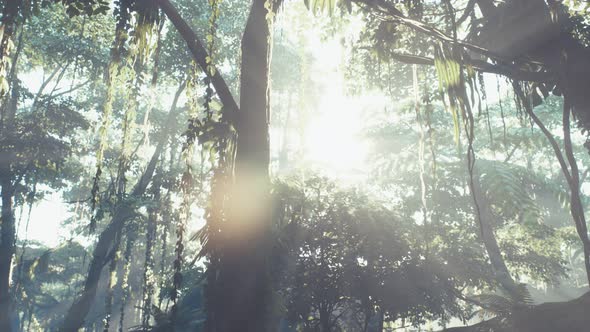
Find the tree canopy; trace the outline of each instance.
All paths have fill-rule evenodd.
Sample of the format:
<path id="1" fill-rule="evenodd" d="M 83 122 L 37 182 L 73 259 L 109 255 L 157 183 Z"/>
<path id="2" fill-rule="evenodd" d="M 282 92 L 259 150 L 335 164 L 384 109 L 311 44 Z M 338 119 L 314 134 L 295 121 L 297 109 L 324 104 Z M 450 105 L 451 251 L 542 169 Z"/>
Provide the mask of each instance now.
<path id="1" fill-rule="evenodd" d="M 590 327 L 590 240 L 586 218 L 590 197 L 590 2 L 579 0 L 207 0 L 0 0 L 0 331 L 204 331 L 208 332 L 315 331 L 584 331 Z"/>

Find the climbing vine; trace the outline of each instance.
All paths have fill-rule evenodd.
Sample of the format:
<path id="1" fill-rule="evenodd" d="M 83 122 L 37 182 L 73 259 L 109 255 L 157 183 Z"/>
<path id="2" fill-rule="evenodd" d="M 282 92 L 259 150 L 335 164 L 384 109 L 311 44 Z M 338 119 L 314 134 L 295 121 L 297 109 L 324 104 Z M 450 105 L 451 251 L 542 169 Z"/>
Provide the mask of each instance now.
<path id="1" fill-rule="evenodd" d="M 109 332 L 112 316 L 113 305 L 114 291 L 118 280 L 117 275 L 117 265 L 120 259 L 120 251 L 118 248 L 120 243 L 121 237 L 121 233 L 116 234 L 116 240 L 114 252 L 109 264 L 109 276 L 107 286 L 107 293 L 105 299 L 105 316 L 103 320 L 103 326 L 104 324 L 103 332 Z"/>
<path id="2" fill-rule="evenodd" d="M 160 202 L 161 196 L 161 175 L 159 175 L 154 179 L 154 183 L 152 189 L 152 198 L 154 203 L 150 206 L 148 206 L 148 215 L 146 229 L 146 233 L 145 256 L 143 276 L 143 285 L 142 289 L 143 295 L 143 302 L 141 322 L 142 326 L 147 329 L 149 325 L 153 300 L 153 296 L 155 288 L 154 261 L 154 245 L 156 241 L 157 230 L 157 226 L 161 218 L 161 212 L 164 205 Z"/>
<path id="3" fill-rule="evenodd" d="M 121 294 L 121 303 L 119 311 L 120 316 L 119 319 L 119 327 L 118 332 L 124 332 L 125 313 L 125 309 L 128 301 L 130 301 L 131 293 L 132 295 L 129 283 L 129 276 L 131 267 L 132 253 L 133 248 L 137 236 L 137 232 L 136 225 L 132 224 L 128 224 L 126 231 L 126 244 L 124 254 L 124 263 L 121 270 L 121 277 L 119 281 L 119 286 Z"/>
<path id="4" fill-rule="evenodd" d="M 108 145 L 108 132 L 111 124 L 115 87 L 121 69 L 122 59 L 126 53 L 126 44 L 128 37 L 127 32 L 130 26 L 130 20 L 131 0 L 120 0 L 116 2 L 114 13 L 117 20 L 115 31 L 115 39 L 110 51 L 110 61 L 105 76 L 106 92 L 104 101 L 102 107 L 102 116 L 101 125 L 98 131 L 98 149 L 96 153 L 96 170 L 91 191 L 91 211 L 92 215 L 89 226 L 90 233 L 95 231 L 97 221 L 100 217 L 100 214 L 94 214 L 99 203 L 100 191 L 100 182 L 103 171 L 103 167 L 104 153 Z"/>

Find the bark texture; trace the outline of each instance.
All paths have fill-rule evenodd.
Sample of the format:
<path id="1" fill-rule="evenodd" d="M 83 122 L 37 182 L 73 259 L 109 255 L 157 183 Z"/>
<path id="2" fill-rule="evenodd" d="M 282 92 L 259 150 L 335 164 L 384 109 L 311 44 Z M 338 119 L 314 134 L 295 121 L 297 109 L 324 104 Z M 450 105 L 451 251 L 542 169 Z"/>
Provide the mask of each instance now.
<path id="1" fill-rule="evenodd" d="M 11 162 L 10 152 L 3 149 L 11 150 L 12 146 L 3 146 L 0 152 L 0 180 L 2 205 L 0 218 L 0 331 L 13 331 L 14 307 L 10 287 L 11 271 L 16 242 L 16 233 L 13 201 L 15 180 Z M 0 29 L 0 79 L 5 80 L 7 86 L 10 82 L 11 77 L 7 77 L 8 67 L 8 60 L 11 49 L 10 45 L 17 28 L 16 20 L 18 11 L 21 4 L 21 0 L 14 0 L 4 4 Z M 16 114 L 17 100 L 13 95 L 7 96 L 4 91 L 0 91 L 0 128 L 0 132 L 5 143 L 14 141 L 14 123 Z M 12 67 L 10 76 L 16 76 L 15 66 Z M 17 61 L 16 55 L 12 60 L 15 65 Z M 14 95 L 17 89 L 13 89 Z"/>
<path id="2" fill-rule="evenodd" d="M 216 332 L 258 332 L 269 331 L 271 287 L 268 262 L 271 216 L 269 174 L 270 151 L 269 146 L 269 106 L 268 108 L 270 34 L 265 0 L 254 0 L 250 12 L 242 40 L 240 111 L 236 125 L 237 133 L 237 147 L 235 163 L 235 179 L 229 194 L 230 203 L 227 220 L 222 230 L 221 254 L 214 284 L 210 290 L 213 298 L 209 310 L 210 318 L 209 329 Z"/>
<path id="3" fill-rule="evenodd" d="M 0 331 L 12 331 L 13 303 L 10 290 L 10 280 L 12 264 L 12 260 L 15 253 L 15 221 L 13 207 L 13 187 L 11 182 L 10 173 L 7 169 L 3 169 L 0 178 L 2 205 L 1 213 L 0 244 Z"/>

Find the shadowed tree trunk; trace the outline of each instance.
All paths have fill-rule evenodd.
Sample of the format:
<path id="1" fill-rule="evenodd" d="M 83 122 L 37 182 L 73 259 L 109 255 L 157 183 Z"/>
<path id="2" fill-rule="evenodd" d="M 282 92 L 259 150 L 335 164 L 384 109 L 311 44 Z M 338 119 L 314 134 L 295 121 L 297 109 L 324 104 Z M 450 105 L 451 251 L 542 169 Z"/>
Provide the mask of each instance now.
<path id="1" fill-rule="evenodd" d="M 15 221 L 13 207 L 13 190 L 12 181 L 10 174 L 9 167 L 3 167 L 0 171 L 0 184 L 2 188 L 1 194 L 2 202 L 1 216 L 2 220 L 0 238 L 0 327 L 0 331 L 12 331 L 12 315 L 13 305 L 10 292 L 10 279 L 12 263 L 12 258 L 15 252 Z"/>
<path id="2" fill-rule="evenodd" d="M 328 310 L 327 305 L 320 305 L 319 316 L 320 323 L 319 321 L 320 332 L 330 332 L 331 330 L 331 322 L 330 317 L 331 319 L 331 312 Z"/>
<path id="3" fill-rule="evenodd" d="M 13 303 L 10 292 L 11 272 L 13 257 L 15 253 L 16 235 L 15 219 L 13 201 L 15 183 L 13 182 L 15 177 L 10 160 L 12 159 L 12 151 L 0 151 L 0 175 L 1 197 L 2 204 L 0 222 L 0 331 L 12 331 L 11 322 L 12 318 Z M 4 98 L 7 101 L 1 128 L 3 143 L 14 141 L 14 122 L 16 107 L 16 101 L 11 98 Z M 11 149 L 10 144 L 6 148 Z"/>
<path id="4" fill-rule="evenodd" d="M 18 99 L 18 94 L 16 84 L 16 65 L 22 44 L 20 43 L 17 51 L 13 57 L 9 75 L 6 77 L 8 60 L 10 53 L 10 42 L 17 29 L 16 18 L 21 1 L 15 0 L 4 5 L 0 30 L 0 78 L 6 80 L 8 88 L 14 84 L 11 95 L 5 95 L 5 91 L 0 91 L 0 132 L 4 141 L 0 151 L 0 180 L 2 205 L 0 219 L 0 331 L 10 332 L 17 328 L 13 326 L 14 310 L 10 289 L 11 271 L 16 242 L 16 231 L 13 201 L 15 180 L 15 175 L 10 161 L 12 158 L 10 148 L 15 139 L 14 134 L 14 124 Z"/>
<path id="5" fill-rule="evenodd" d="M 484 193 L 478 174 L 474 174 L 473 194 L 478 203 L 479 213 L 476 217 L 480 227 L 480 236 L 490 260 L 490 263 L 495 273 L 494 278 L 507 293 L 517 299 L 521 294 L 517 284 L 511 276 L 502 254 L 496 238 L 492 223 L 497 218 L 492 210 L 489 202 Z"/>
<path id="6" fill-rule="evenodd" d="M 270 313 L 269 304 L 272 288 L 269 274 L 268 263 L 271 218 L 269 172 L 270 151 L 269 146 L 269 80 L 270 34 L 265 5 L 266 0 L 254 0 L 250 12 L 242 40 L 240 108 L 237 125 L 237 144 L 234 185 L 229 193 L 230 203 L 227 220 L 221 231 L 223 240 L 215 282 L 211 289 L 213 298 L 209 309 L 213 314 L 208 325 L 211 330 L 217 332 L 263 332 L 269 330 Z"/>
<path id="7" fill-rule="evenodd" d="M 10 54 L 13 37 L 17 29 L 17 18 L 19 10 L 22 5 L 22 0 L 11 0 L 7 2 L 5 0 L 4 3 L 0 25 L 0 79 L 5 80 L 7 75 Z M 8 92 L 2 87 L 9 87 L 9 82 L 6 85 L 0 85 L 0 98 L 3 98 L 5 93 Z M 3 109 L 2 117 L 6 116 Z M 5 108 L 3 104 L 1 108 Z"/>
<path id="8" fill-rule="evenodd" d="M 207 329 L 216 332 L 261 332 L 269 330 L 271 284 L 267 260 L 269 248 L 271 218 L 269 172 L 270 153 L 269 140 L 269 66 L 271 38 L 267 16 L 269 9 L 265 8 L 266 0 L 253 0 L 242 41 L 241 88 L 239 109 L 218 70 L 214 70 L 210 78 L 217 94 L 224 106 L 224 116 L 228 118 L 237 131 L 237 137 L 234 182 L 229 193 L 230 201 L 226 221 L 222 227 L 218 262 L 208 284 L 210 296 L 207 306 L 208 316 Z M 206 52 L 201 42 L 168 0 L 158 0 L 160 6 L 182 36 L 195 59 L 205 73 L 209 73 Z M 271 10 L 275 13 L 280 1 L 268 0 L 268 4 L 275 3 Z"/>
<path id="9" fill-rule="evenodd" d="M 135 207 L 128 203 L 123 202 L 116 207 L 111 220 L 107 227 L 100 235 L 97 243 L 94 249 L 83 291 L 80 295 L 73 303 L 67 313 L 60 329 L 63 332 L 75 332 L 83 326 L 85 319 L 93 304 L 95 297 L 102 270 L 113 258 L 117 235 L 123 230 L 124 224 L 138 214 L 135 211 Z M 184 89 L 184 84 L 183 82 L 177 91 L 170 111 L 167 120 L 163 135 L 146 169 L 136 184 L 130 196 L 133 197 L 141 197 L 145 192 L 154 174 L 156 166 L 172 132 L 172 122 L 179 115 L 179 110 L 176 105 L 181 93 Z"/>

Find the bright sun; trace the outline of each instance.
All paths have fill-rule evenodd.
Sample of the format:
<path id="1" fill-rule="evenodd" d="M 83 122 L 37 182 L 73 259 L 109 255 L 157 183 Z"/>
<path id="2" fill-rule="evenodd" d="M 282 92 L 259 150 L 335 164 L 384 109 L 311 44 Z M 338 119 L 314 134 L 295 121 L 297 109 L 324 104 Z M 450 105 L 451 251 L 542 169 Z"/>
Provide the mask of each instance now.
<path id="1" fill-rule="evenodd" d="M 316 108 L 310 118 L 305 130 L 305 136 L 302 142 L 305 162 L 310 167 L 344 180 L 359 180 L 366 172 L 365 164 L 368 150 L 368 146 L 361 136 L 364 127 L 363 116 L 367 100 L 363 97 L 351 96 L 346 93 L 345 62 L 345 55 L 347 51 L 342 42 L 344 36 L 335 36 L 322 40 L 319 33 L 309 33 L 307 42 L 311 44 L 313 62 L 311 70 L 315 73 L 315 81 L 322 86 L 322 92 L 316 103 Z"/>
<path id="2" fill-rule="evenodd" d="M 311 122 L 306 131 L 304 146 L 307 161 L 312 165 L 341 177 L 357 176 L 362 175 L 367 152 L 367 147 L 361 137 L 362 123 L 362 110 L 359 101 L 340 94 L 328 94 L 323 97 L 319 106 L 320 112 Z"/>

